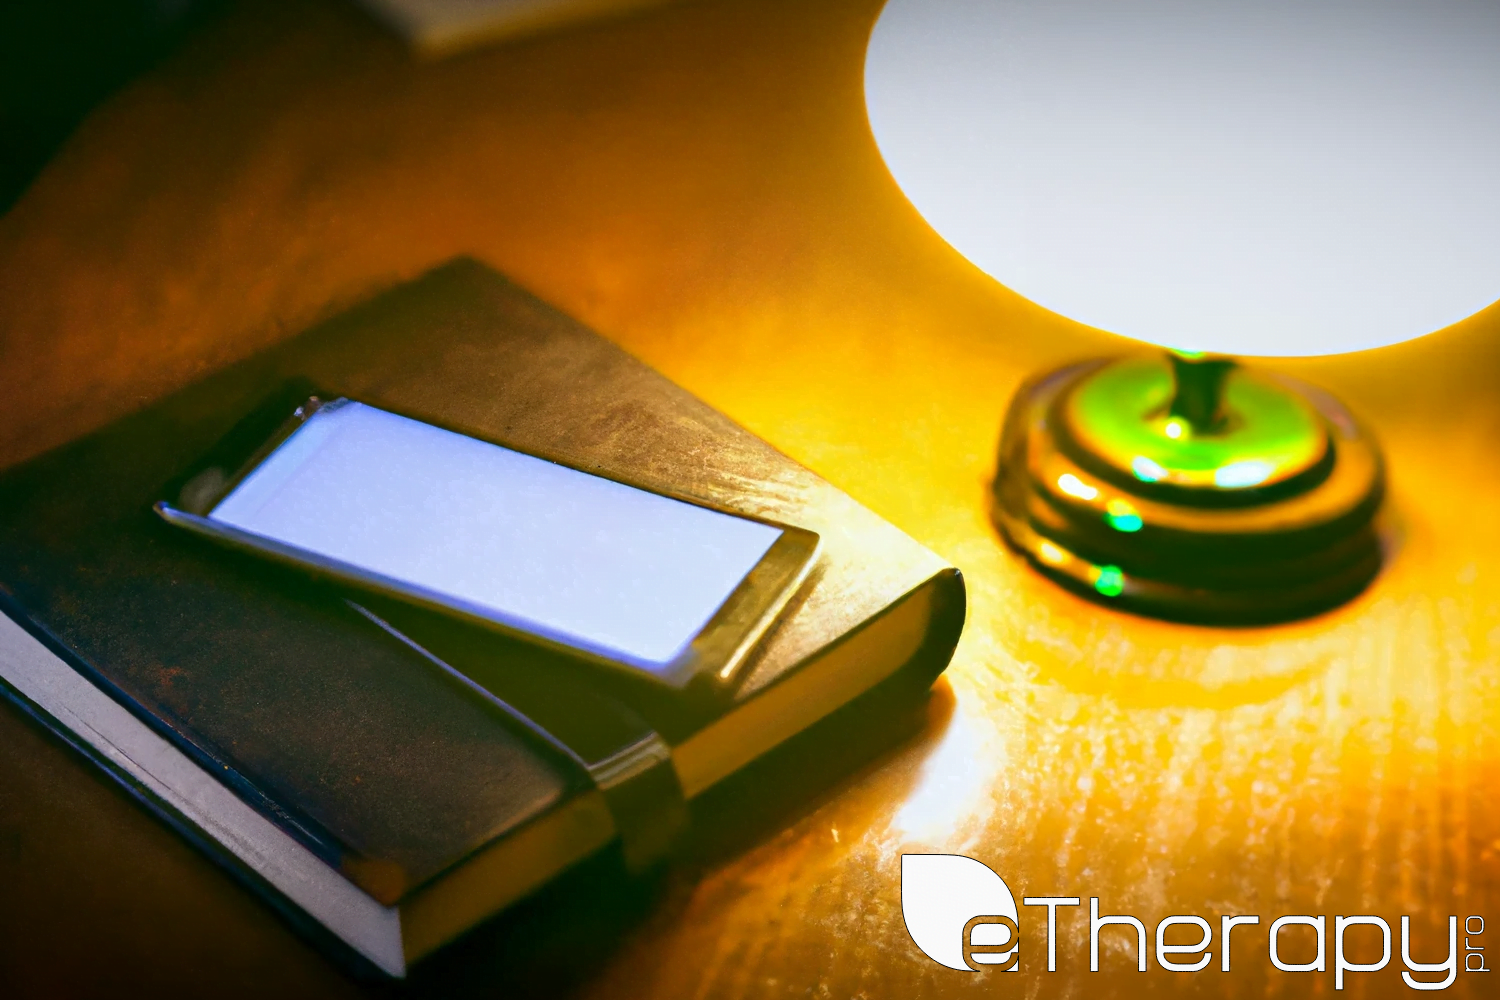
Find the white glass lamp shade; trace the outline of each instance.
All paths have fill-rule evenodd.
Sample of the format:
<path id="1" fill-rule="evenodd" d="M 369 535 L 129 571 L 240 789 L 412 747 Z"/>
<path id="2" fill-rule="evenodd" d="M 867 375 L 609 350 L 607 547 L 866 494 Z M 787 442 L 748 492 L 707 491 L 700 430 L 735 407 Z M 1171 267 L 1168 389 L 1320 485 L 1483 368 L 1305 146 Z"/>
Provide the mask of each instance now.
<path id="1" fill-rule="evenodd" d="M 969 260 L 1017 293 L 1076 321 L 1162 346 L 1227 354 L 1285 356 L 1343 353 L 1412 339 L 1457 322 L 1500 298 L 1500 0 L 965 0 L 889 0 L 869 43 L 865 82 L 869 117 L 879 148 L 898 184 L 930 224 Z"/>

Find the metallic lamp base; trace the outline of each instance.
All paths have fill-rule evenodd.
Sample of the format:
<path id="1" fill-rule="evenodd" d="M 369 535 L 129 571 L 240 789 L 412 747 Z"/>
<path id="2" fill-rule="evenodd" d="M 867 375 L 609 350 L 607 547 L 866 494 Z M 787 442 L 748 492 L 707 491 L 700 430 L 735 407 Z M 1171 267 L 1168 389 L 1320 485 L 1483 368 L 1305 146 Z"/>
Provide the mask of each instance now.
<path id="1" fill-rule="evenodd" d="M 1237 367 L 1228 360 L 1180 356 L 1089 361 L 1061 369 L 1022 385 L 1007 415 L 992 498 L 992 517 L 1009 543 L 1054 580 L 1104 603 L 1172 620 L 1219 624 L 1269 623 L 1303 617 L 1338 605 L 1362 591 L 1381 568 L 1381 547 L 1373 522 L 1384 493 L 1383 463 L 1372 437 L 1329 395 L 1302 383 Z"/>

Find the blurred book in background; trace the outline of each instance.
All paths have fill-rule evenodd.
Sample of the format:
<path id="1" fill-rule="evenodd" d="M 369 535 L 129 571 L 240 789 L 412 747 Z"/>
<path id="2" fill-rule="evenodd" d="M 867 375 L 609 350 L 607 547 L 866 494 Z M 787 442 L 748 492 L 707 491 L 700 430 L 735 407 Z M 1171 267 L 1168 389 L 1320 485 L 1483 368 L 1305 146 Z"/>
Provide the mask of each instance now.
<path id="1" fill-rule="evenodd" d="M 674 1 L 670 0 L 358 0 L 364 7 L 398 33 L 421 55 L 440 56 L 491 42 L 554 29 L 586 20 L 625 13 Z"/>

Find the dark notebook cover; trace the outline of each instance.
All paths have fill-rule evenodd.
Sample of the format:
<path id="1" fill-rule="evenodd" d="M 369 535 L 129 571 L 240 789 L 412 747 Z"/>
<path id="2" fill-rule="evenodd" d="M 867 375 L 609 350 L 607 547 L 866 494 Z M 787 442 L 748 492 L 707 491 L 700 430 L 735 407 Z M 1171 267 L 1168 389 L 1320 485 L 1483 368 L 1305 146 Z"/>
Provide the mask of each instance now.
<path id="1" fill-rule="evenodd" d="M 356 598 L 247 557 L 218 550 L 161 523 L 150 510 L 169 484 L 274 392 L 297 392 L 296 379 L 543 454 L 588 464 L 665 490 L 811 528 L 825 539 L 818 570 L 750 662 L 734 703 L 745 703 L 911 591 L 936 581 L 941 590 L 926 641 L 910 666 L 922 688 L 946 665 L 964 616 L 961 579 L 941 560 L 826 483 L 596 335 L 474 262 L 458 261 L 0 478 L 0 596 L 7 612 L 62 658 L 377 901 L 390 906 L 482 849 L 589 789 L 630 785 L 609 800 L 618 826 L 644 829 L 681 794 L 665 750 L 688 741 L 733 706 L 687 705 L 650 686 L 403 606 Z"/>

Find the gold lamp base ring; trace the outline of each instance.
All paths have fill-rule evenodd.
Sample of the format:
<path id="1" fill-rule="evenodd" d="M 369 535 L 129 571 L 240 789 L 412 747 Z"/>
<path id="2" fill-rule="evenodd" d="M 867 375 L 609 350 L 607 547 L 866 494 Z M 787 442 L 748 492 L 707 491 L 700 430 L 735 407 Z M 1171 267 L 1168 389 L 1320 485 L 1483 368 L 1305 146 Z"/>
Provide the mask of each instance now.
<path id="1" fill-rule="evenodd" d="M 992 517 L 1008 542 L 1051 578 L 1096 600 L 1158 617 L 1211 624 L 1260 624 L 1300 618 L 1334 607 L 1362 591 L 1379 571 L 1383 554 L 1374 521 L 1385 491 L 1382 460 L 1372 437 L 1329 395 L 1304 384 L 1238 367 L 1227 359 L 1172 355 L 1089 361 L 1062 369 L 1022 385 L 1006 418 L 992 500 Z"/>

